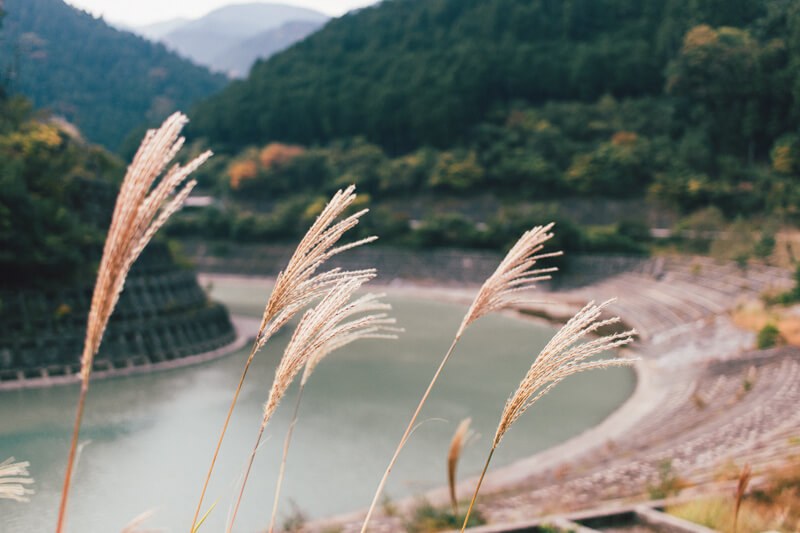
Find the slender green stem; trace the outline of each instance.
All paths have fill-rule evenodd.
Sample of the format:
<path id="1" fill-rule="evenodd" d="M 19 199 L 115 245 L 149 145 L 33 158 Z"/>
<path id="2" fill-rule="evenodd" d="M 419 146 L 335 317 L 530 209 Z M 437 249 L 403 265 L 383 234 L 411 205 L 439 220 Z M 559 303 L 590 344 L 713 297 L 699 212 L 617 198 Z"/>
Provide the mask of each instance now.
<path id="1" fill-rule="evenodd" d="M 383 476 L 380 482 L 362 526 L 361 533 L 366 533 L 369 522 L 376 507 L 378 501 L 386 484 L 389 475 L 415 424 L 417 418 L 433 387 L 460 338 L 463 331 L 463 326 L 457 334 L 428 386 L 405 431 Z"/>
<path id="2" fill-rule="evenodd" d="M 228 526 L 226 529 L 226 533 L 230 533 L 232 530 L 238 510 L 249 475 L 257 451 L 267 423 L 267 418 L 262 423 L 256 441 L 256 443 L 250 456 L 247 468 L 245 472 L 241 487 L 237 498 L 231 518 Z"/>
<path id="3" fill-rule="evenodd" d="M 258 335 L 252 347 L 236 390 L 228 412 L 212 458 L 211 464 L 206 477 L 204 483 L 198 504 L 192 522 L 190 533 L 194 532 L 201 508 L 202 504 L 220 448 L 240 392 L 249 367 L 253 359 L 258 347 Z"/>
<path id="4" fill-rule="evenodd" d="M 296 402 L 284 445 L 283 454 L 277 483 L 270 523 L 269 533 L 273 533 L 281 487 L 284 474 L 288 451 L 297 415 L 304 386 L 302 381 L 298 391 Z"/>
<path id="5" fill-rule="evenodd" d="M 62 533 L 65 527 L 66 509 L 71 482 L 80 428 L 84 409 L 86 394 L 88 390 L 88 379 L 84 379 L 81 384 L 79 400 L 74 427 L 62 492 L 56 533 Z"/>
<path id="6" fill-rule="evenodd" d="M 479 479 L 474 493 L 467 512 L 465 518 L 464 522 L 461 529 L 461 533 L 463 533 L 467 526 L 468 521 L 470 516 L 480 488 L 493 454 L 496 448 L 497 447 L 493 445 L 483 469 Z"/>

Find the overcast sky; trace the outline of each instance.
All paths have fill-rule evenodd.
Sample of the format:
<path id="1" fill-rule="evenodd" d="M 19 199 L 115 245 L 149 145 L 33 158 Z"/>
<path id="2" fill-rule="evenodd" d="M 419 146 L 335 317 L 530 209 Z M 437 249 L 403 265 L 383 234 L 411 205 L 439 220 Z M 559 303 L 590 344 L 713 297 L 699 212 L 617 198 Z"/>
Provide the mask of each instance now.
<path id="1" fill-rule="evenodd" d="M 107 21 L 122 23 L 131 26 L 136 26 L 170 19 L 179 17 L 196 18 L 225 5 L 241 3 L 248 3 L 256 0 L 98 0 L 65 0 L 69 4 L 87 11 L 97 16 L 102 15 Z M 270 3 L 279 3 L 290 4 L 315 9 L 331 16 L 339 16 L 350 10 L 375 3 L 378 0 L 274 0 Z"/>

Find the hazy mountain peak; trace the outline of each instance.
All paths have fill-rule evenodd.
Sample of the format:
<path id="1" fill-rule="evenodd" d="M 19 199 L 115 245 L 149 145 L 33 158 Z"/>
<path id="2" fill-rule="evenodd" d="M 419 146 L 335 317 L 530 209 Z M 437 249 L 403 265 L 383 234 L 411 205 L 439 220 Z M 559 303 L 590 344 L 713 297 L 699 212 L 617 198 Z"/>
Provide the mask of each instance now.
<path id="1" fill-rule="evenodd" d="M 140 27 L 136 31 L 149 38 L 161 41 L 170 48 L 200 64 L 222 71 L 240 70 L 244 64 L 249 64 L 262 54 L 253 56 L 251 52 L 244 58 L 234 58 L 235 67 L 225 62 L 220 63 L 219 57 L 231 57 L 231 50 L 237 49 L 244 41 L 280 27 L 289 22 L 313 23 L 319 26 L 328 20 L 328 16 L 312 9 L 277 3 L 254 2 L 228 5 L 218 8 L 199 18 L 188 20 L 173 19 Z M 271 54 L 290 45 L 295 41 L 283 39 L 279 45 L 266 47 L 273 50 Z M 307 36 L 308 32 L 295 32 L 301 38 Z"/>

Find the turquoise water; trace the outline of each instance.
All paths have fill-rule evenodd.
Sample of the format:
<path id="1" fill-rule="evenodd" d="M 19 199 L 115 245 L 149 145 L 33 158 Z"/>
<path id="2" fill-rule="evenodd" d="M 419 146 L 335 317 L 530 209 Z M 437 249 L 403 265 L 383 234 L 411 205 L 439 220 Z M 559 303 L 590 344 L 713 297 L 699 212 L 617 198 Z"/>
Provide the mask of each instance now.
<path id="1" fill-rule="evenodd" d="M 155 510 L 147 525 L 173 531 L 187 531 L 220 428 L 247 353 L 243 352 L 199 366 L 141 376 L 97 381 L 90 387 L 81 438 L 90 442 L 83 448 L 69 507 L 69 532 L 115 532 L 144 511 Z M 395 306 L 393 313 L 406 331 L 398 341 L 363 341 L 331 355 L 317 368 L 304 393 L 287 467 L 280 516 L 287 516 L 295 506 L 310 518 L 365 508 L 417 401 L 445 352 L 466 308 L 460 305 L 408 299 L 394 293 L 386 298 Z M 552 330 L 506 316 L 490 315 L 473 324 L 464 336 L 422 414 L 427 422 L 414 433 L 390 477 L 387 493 L 393 500 L 445 484 L 445 459 L 452 434 L 461 419 L 470 416 L 480 437 L 464 453 L 460 472 L 462 476 L 479 473 L 506 397 L 513 391 Z M 10 456 L 31 461 L 37 492 L 29 505 L 0 500 L 0 532 L 23 533 L 53 530 L 77 396 L 77 386 L 0 393 L 0 459 Z M 632 393 L 636 381 L 631 369 L 613 369 L 571 377 L 531 409 L 507 434 L 492 463 L 497 467 L 559 443 L 604 419 Z M 234 492 L 233 487 L 252 448 L 277 360 L 290 334 L 288 328 L 272 340 L 255 361 L 234 414 L 209 491 L 210 501 L 221 500 L 202 530 L 220 532 Z M 257 532 L 268 524 L 281 449 L 295 397 L 292 388 L 265 432 L 267 439 L 256 458 L 235 531 Z M 269 291 L 266 284 L 233 280 L 216 282 L 212 294 L 237 313 L 260 316 Z"/>

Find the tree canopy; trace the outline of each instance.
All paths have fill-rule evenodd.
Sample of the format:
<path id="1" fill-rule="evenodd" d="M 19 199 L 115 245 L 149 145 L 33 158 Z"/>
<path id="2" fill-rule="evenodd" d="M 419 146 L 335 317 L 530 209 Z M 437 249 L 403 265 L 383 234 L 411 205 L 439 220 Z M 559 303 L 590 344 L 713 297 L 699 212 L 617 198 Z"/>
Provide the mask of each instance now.
<path id="1" fill-rule="evenodd" d="M 6 14 L 0 34 L 0 67 L 7 77 L 5 81 L 8 92 L 24 94 L 38 108 L 46 108 L 75 124 L 92 141 L 115 151 L 127 133 L 144 122 L 158 122 L 177 109 L 187 110 L 195 101 L 222 88 L 227 81 L 224 77 L 197 66 L 169 51 L 162 45 L 152 43 L 132 34 L 112 28 L 103 21 L 66 4 L 61 0 L 4 0 L 2 4 Z"/>

